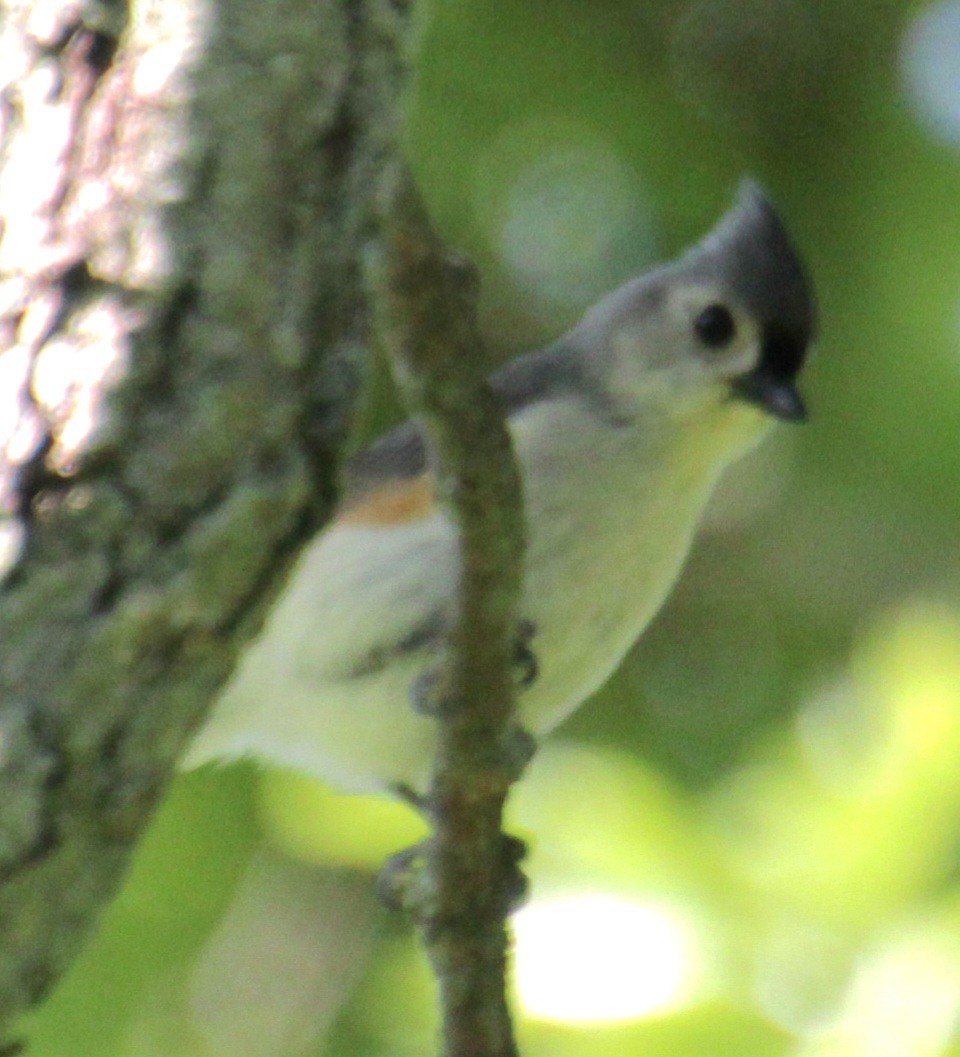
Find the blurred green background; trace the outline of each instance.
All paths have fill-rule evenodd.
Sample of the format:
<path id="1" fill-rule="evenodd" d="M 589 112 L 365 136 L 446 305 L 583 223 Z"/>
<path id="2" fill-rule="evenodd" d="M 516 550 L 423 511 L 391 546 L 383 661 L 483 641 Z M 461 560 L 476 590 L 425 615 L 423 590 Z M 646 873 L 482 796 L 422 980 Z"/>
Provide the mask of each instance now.
<path id="1" fill-rule="evenodd" d="M 546 744 L 511 805 L 511 827 L 530 842 L 533 898 L 516 919 L 516 1002 L 525 1057 L 930 1057 L 960 1053 L 960 54 L 960 2 L 855 4 L 845 0 L 440 0 L 422 9 L 420 56 L 407 129 L 411 155 L 441 229 L 480 265 L 489 347 L 503 357 L 556 337 L 597 295 L 703 234 L 727 205 L 742 174 L 758 177 L 781 208 L 818 286 L 823 332 L 803 384 L 813 416 L 803 429 L 785 428 L 725 480 L 674 596 L 613 681 Z M 376 907 L 370 891 L 376 864 L 417 837 L 417 821 L 399 806 L 336 795 L 298 777 L 238 767 L 180 778 L 96 938 L 51 1000 L 24 1025 L 33 1057 L 414 1057 L 435 1051 L 431 984 L 409 928 Z"/>

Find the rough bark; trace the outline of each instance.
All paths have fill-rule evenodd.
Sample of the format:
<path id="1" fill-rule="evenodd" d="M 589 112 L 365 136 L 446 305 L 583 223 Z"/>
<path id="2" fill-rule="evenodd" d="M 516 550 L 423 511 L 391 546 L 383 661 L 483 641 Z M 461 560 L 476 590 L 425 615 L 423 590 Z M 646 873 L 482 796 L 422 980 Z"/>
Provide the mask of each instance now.
<path id="1" fill-rule="evenodd" d="M 485 377 L 481 335 L 476 321 L 473 280 L 461 263 L 452 261 L 432 232 L 411 180 L 401 171 L 384 179 L 385 217 L 381 250 L 372 265 L 382 333 L 394 358 L 398 379 L 433 443 L 441 485 L 459 533 L 460 580 L 446 658 L 426 682 L 423 701 L 438 713 L 438 747 L 428 795 L 423 805 L 434 832 L 422 850 L 425 880 L 414 879 L 400 896 L 418 921 L 439 988 L 444 1057 L 514 1057 L 517 1053 L 506 996 L 507 916 L 516 896 L 520 843 L 503 837 L 502 819 L 505 800 L 528 745 L 515 720 L 511 664 L 518 636 L 517 610 L 524 539 L 519 476 L 506 426 Z"/>
<path id="2" fill-rule="evenodd" d="M 70 444 L 69 419 L 23 390 L 26 437 L 8 496 L 23 544 L 0 592 L 0 1018 L 3 1024 L 46 993 L 117 886 L 137 837 L 166 786 L 179 750 L 258 622 L 292 556 L 323 519 L 333 490 L 335 465 L 365 353 L 368 306 L 359 261 L 373 219 L 371 195 L 381 162 L 393 149 L 405 13 L 389 0 L 168 0 L 44 4 L 8 0 L 0 16 L 24 63 L 7 81 L 2 100 L 4 170 L 27 148 L 31 130 L 22 118 L 37 76 L 68 110 L 55 185 L 43 200 L 41 240 L 51 251 L 39 265 L 1 255 L 2 280 L 19 284 L 3 304 L 5 334 L 35 368 L 55 345 L 75 355 L 90 319 L 107 320 L 125 370 L 105 402 L 101 426 L 80 454 Z M 179 65 L 161 34 L 189 29 Z"/>

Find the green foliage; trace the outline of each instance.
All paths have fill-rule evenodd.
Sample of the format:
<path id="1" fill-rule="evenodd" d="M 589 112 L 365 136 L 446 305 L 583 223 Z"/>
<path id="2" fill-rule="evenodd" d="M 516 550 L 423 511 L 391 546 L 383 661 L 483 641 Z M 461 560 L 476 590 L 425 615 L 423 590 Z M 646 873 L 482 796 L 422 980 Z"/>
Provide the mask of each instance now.
<path id="1" fill-rule="evenodd" d="M 209 769 L 179 778 L 141 848 L 121 895 L 109 909 L 98 933 L 45 1006 L 21 1027 L 34 1053 L 58 1057 L 103 1057 L 108 1054 L 144 1052 L 131 1033 L 142 1009 L 168 976 L 182 974 L 234 893 L 256 836 L 251 795 L 252 772 L 248 768 L 236 767 L 220 772 Z"/>

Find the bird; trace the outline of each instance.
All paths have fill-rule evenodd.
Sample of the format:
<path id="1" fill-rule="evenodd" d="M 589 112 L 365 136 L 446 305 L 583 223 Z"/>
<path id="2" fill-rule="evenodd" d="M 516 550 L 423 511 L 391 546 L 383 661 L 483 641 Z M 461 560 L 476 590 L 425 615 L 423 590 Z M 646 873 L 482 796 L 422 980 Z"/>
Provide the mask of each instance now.
<path id="1" fill-rule="evenodd" d="M 543 349 L 520 356 L 491 374 L 490 385 L 505 415 L 520 472 L 527 543 L 521 598 L 521 614 L 535 631 L 536 677 L 518 693 L 519 722 L 537 739 L 547 734 L 602 686 L 656 614 L 681 571 L 704 506 L 723 470 L 760 442 L 776 421 L 803 422 L 807 409 L 796 385 L 816 332 L 816 304 L 807 272 L 775 207 L 758 184 L 744 180 L 734 203 L 708 234 L 676 259 L 641 273 L 601 299 L 567 333 Z M 456 528 L 438 496 L 426 439 L 417 423 L 409 420 L 358 454 L 346 469 L 343 495 L 333 518 L 307 546 L 279 599 L 188 749 L 186 767 L 247 757 L 324 780 L 344 792 L 420 791 L 428 784 L 435 739 L 435 720 L 411 706 L 411 687 L 439 655 L 457 586 L 458 556 Z"/>

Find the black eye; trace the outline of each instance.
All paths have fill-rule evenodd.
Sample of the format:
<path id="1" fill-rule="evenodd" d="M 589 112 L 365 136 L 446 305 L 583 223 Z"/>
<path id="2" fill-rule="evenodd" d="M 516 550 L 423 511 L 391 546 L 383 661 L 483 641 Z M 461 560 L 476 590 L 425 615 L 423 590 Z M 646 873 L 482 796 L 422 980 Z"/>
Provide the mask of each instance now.
<path id="1" fill-rule="evenodd" d="M 704 308 L 696 318 L 694 322 L 694 329 L 699 339 L 707 346 L 713 348 L 720 348 L 728 344 L 735 334 L 735 324 L 730 312 L 723 304 L 713 303 Z"/>

